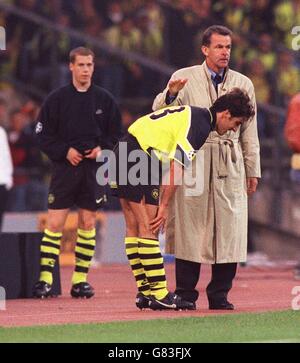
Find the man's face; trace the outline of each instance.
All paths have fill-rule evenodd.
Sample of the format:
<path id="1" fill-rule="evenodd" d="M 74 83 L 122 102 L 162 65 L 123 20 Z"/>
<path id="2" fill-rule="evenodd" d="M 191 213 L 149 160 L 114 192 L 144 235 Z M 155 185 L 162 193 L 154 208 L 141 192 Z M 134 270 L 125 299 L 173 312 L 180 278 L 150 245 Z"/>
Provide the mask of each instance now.
<path id="1" fill-rule="evenodd" d="M 228 131 L 230 130 L 236 132 L 240 125 L 244 122 L 244 118 L 242 117 L 232 117 L 229 111 L 227 110 L 218 114 L 217 116 L 216 131 L 217 131 L 219 135 L 223 135 Z"/>
<path id="2" fill-rule="evenodd" d="M 86 56 L 77 55 L 74 63 L 70 63 L 70 69 L 72 73 L 73 79 L 74 80 L 78 83 L 82 84 L 83 85 L 91 82 L 91 80 L 94 70 L 94 63 L 92 55 Z"/>
<path id="3" fill-rule="evenodd" d="M 219 72 L 223 69 L 227 67 L 229 63 L 231 50 L 232 41 L 230 36 L 225 36 L 218 34 L 212 34 L 211 41 L 209 46 L 202 46 L 202 51 L 205 56 L 208 67 L 215 71 L 215 72 Z"/>

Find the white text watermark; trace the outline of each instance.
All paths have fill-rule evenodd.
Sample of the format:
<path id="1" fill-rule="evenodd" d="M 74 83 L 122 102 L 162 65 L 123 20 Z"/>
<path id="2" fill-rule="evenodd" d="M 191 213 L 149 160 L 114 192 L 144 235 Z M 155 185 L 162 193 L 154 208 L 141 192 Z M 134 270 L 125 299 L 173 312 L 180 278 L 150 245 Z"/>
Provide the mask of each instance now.
<path id="1" fill-rule="evenodd" d="M 2 311 L 6 310 L 6 292 L 4 288 L 0 286 L 0 311 Z"/>
<path id="2" fill-rule="evenodd" d="M 191 163 L 191 156 L 187 156 L 183 153 L 179 151 L 175 151 L 174 159 L 180 164 L 188 166 L 183 169 L 183 176 L 178 178 L 175 174 L 173 179 L 169 177 L 170 173 L 171 165 L 172 160 L 161 153 L 151 150 L 150 155 L 140 149 L 133 150 L 127 153 L 127 142 L 120 142 L 117 154 L 110 150 L 102 150 L 100 155 L 96 160 L 102 165 L 98 168 L 96 176 L 97 183 L 102 186 L 109 184 L 112 185 L 116 184 L 121 186 L 128 185 L 134 186 L 141 185 L 159 185 L 163 179 L 163 185 L 184 185 L 185 196 L 199 196 L 203 193 L 204 187 L 204 152 L 200 151 L 195 156 L 195 162 Z"/>
<path id="3" fill-rule="evenodd" d="M 6 50 L 6 33 L 5 28 L 0 26 L 0 50 Z"/>
<path id="4" fill-rule="evenodd" d="M 295 36 L 292 41 L 292 48 L 295 52 L 296 51 L 300 50 L 300 26 L 296 26 L 292 28 L 291 34 Z"/>
<path id="5" fill-rule="evenodd" d="M 291 292 L 292 295 L 296 295 L 295 296 L 292 300 L 291 305 L 292 309 L 296 311 L 299 310 L 300 310 L 300 286 L 294 286 Z"/>

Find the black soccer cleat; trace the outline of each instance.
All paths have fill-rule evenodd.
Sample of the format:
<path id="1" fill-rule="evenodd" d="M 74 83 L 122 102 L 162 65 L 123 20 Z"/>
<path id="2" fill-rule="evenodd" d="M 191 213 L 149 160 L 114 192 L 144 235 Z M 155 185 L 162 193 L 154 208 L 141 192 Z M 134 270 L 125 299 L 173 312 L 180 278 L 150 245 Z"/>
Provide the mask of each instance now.
<path id="1" fill-rule="evenodd" d="M 183 300 L 180 296 L 174 293 L 169 292 L 166 297 L 161 300 L 156 299 L 152 295 L 149 305 L 150 309 L 155 310 L 167 310 L 165 309 L 172 310 L 195 310 L 196 308 L 195 304 L 192 302 L 187 301 Z"/>
<path id="2" fill-rule="evenodd" d="M 35 298 L 39 298 L 41 299 L 49 297 L 53 297 L 55 296 L 51 294 L 52 285 L 49 284 L 44 281 L 38 281 L 34 286 L 33 291 L 33 295 Z"/>
<path id="3" fill-rule="evenodd" d="M 136 297 L 136 304 L 137 308 L 141 309 L 142 310 L 148 308 L 149 308 L 150 296 L 147 296 L 139 292 Z"/>
<path id="4" fill-rule="evenodd" d="M 73 298 L 86 298 L 88 299 L 94 296 L 95 293 L 93 287 L 87 282 L 79 282 L 81 283 L 74 284 L 71 289 L 70 293 Z"/>

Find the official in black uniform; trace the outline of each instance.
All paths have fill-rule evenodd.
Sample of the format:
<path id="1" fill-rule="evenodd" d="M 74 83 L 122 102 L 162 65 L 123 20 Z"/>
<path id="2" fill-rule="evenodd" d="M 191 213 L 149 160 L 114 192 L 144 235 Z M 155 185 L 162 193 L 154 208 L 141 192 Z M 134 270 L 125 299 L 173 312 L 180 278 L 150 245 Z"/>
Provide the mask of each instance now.
<path id="1" fill-rule="evenodd" d="M 111 94 L 102 88 L 92 84 L 92 77 L 94 70 L 94 54 L 90 49 L 79 47 L 70 52 L 70 70 L 72 74 L 72 83 L 53 92 L 45 100 L 41 110 L 36 127 L 36 132 L 41 149 L 53 162 L 53 170 L 48 199 L 48 213 L 47 224 L 41 244 L 41 270 L 40 277 L 34 288 L 34 295 L 39 298 L 51 295 L 52 277 L 54 265 L 59 254 L 62 231 L 70 208 L 75 205 L 79 208 L 78 217 L 78 235 L 75 252 L 76 260 L 76 266 L 73 274 L 71 296 L 91 298 L 95 294 L 92 287 L 87 281 L 87 275 L 94 252 L 95 246 L 95 227 L 96 211 L 101 205 L 104 199 L 104 193 L 96 180 L 97 157 L 103 149 L 112 149 L 114 145 L 122 135 L 121 116 L 118 108 Z"/>

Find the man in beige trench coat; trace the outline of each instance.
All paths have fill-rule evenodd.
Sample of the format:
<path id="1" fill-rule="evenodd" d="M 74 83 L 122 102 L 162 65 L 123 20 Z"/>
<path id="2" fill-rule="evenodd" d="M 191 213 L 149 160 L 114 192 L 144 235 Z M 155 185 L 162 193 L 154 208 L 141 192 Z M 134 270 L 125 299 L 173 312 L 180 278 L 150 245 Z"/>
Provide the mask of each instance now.
<path id="1" fill-rule="evenodd" d="M 234 306 L 228 302 L 227 297 L 236 273 L 237 263 L 246 261 L 247 249 L 247 223 L 248 219 L 247 196 L 256 191 L 260 170 L 259 142 L 257 132 L 256 114 L 252 119 L 243 124 L 236 133 L 229 131 L 223 137 L 212 131 L 193 163 L 193 167 L 197 166 L 197 179 L 199 175 L 202 180 L 194 185 L 188 183 L 178 188 L 170 209 L 166 235 L 168 248 L 175 242 L 176 272 L 176 293 L 184 299 L 195 303 L 198 297 L 196 286 L 199 278 L 201 263 L 212 264 L 212 278 L 206 289 L 210 309 L 233 310 Z M 225 27 L 216 25 L 210 27 L 204 32 L 202 42 L 202 51 L 205 56 L 204 64 L 178 70 L 172 76 L 165 90 L 156 97 L 153 104 L 154 111 L 169 105 L 187 105 L 202 107 L 210 107 L 215 100 L 236 86 L 246 91 L 256 107 L 254 88 L 249 78 L 228 68 L 233 33 Z"/>

